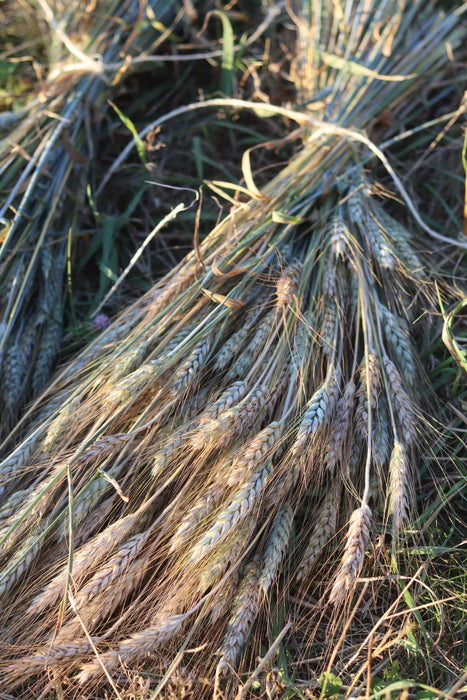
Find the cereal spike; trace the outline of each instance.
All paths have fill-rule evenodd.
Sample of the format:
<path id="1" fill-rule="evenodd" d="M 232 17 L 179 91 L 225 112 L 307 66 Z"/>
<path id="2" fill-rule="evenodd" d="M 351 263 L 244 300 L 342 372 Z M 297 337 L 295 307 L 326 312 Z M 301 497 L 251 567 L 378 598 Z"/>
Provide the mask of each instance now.
<path id="1" fill-rule="evenodd" d="M 267 593 L 275 577 L 286 551 L 292 529 L 294 515 L 291 506 L 287 505 L 278 512 L 274 521 L 263 558 L 258 584 L 265 595 Z"/>
<path id="2" fill-rule="evenodd" d="M 369 410 L 371 406 L 373 413 L 376 409 L 378 404 L 378 399 L 381 386 L 380 375 L 380 367 L 378 358 L 375 353 L 368 353 L 367 358 L 367 363 L 364 357 L 360 366 L 360 380 L 356 395 L 358 402 L 356 412 L 356 416 L 357 426 L 363 437 L 367 437 L 368 429 Z"/>
<path id="3" fill-rule="evenodd" d="M 214 370 L 224 370 L 230 363 L 234 357 L 240 353 L 242 348 L 247 340 L 250 330 L 249 326 L 244 326 L 231 335 L 225 342 L 215 357 L 214 366 Z"/>
<path id="4" fill-rule="evenodd" d="M 332 489 L 331 487 L 323 501 L 319 510 L 315 525 L 307 545 L 298 569 L 297 576 L 298 581 L 305 579 L 311 571 L 327 543 L 334 534 L 336 530 L 337 522 L 338 508 L 341 492 L 341 486 L 337 481 Z"/>
<path id="5" fill-rule="evenodd" d="M 46 324 L 42 334 L 40 348 L 36 359 L 32 376 L 31 383 L 34 394 L 37 394 L 42 388 L 48 379 L 52 369 L 55 356 L 58 350 L 59 345 L 62 332 L 62 320 L 60 304 L 56 304 L 53 313 Z"/>
<path id="6" fill-rule="evenodd" d="M 280 438 L 284 425 L 283 421 L 273 421 L 262 430 L 248 443 L 247 447 L 234 461 L 228 475 L 227 482 L 230 487 L 240 483 L 251 474 L 257 464 L 267 456 L 271 457 L 272 453 Z"/>
<path id="7" fill-rule="evenodd" d="M 257 323 L 262 315 L 267 301 L 264 294 L 259 292 L 257 298 L 252 297 L 255 301 L 255 307 L 247 311 L 242 327 L 237 330 L 227 339 L 219 350 L 214 359 L 214 370 L 223 370 L 229 365 L 233 358 L 245 349 L 245 344 L 251 334 L 251 330 Z"/>
<path id="8" fill-rule="evenodd" d="M 212 510 L 218 501 L 222 493 L 218 485 L 214 485 L 198 499 L 182 519 L 171 541 L 170 551 L 176 551 L 190 540 L 196 528 L 201 522 Z"/>
<path id="9" fill-rule="evenodd" d="M 177 395 L 189 388 L 196 379 L 201 369 L 204 365 L 209 355 L 212 344 L 212 337 L 209 336 L 202 339 L 197 345 L 186 360 L 177 371 L 174 378 L 174 382 L 172 388 L 172 394 Z"/>
<path id="10" fill-rule="evenodd" d="M 393 362 L 386 356 L 383 361 L 383 365 L 385 370 L 389 385 L 390 391 L 390 397 L 395 409 L 397 422 L 405 444 L 408 446 L 414 444 L 416 440 L 416 421 L 414 412 L 409 395 L 404 387 L 401 375 Z"/>
<path id="11" fill-rule="evenodd" d="M 276 292 L 277 304 L 279 308 L 284 308 L 288 306 L 293 307 L 296 303 L 296 295 L 300 279 L 302 268 L 302 263 L 298 261 L 291 265 L 287 266 L 276 283 Z"/>
<path id="12" fill-rule="evenodd" d="M 4 571 L 0 576 L 0 599 L 14 587 L 21 583 L 21 579 L 27 572 L 33 564 L 41 552 L 44 538 L 47 530 L 46 524 L 42 523 L 34 534 L 25 539 L 21 547 L 9 561 Z"/>
<path id="13" fill-rule="evenodd" d="M 155 618 L 152 624 L 140 632 L 135 633 L 120 643 L 117 649 L 101 654 L 100 660 L 107 669 L 112 670 L 122 662 L 126 663 L 147 657 L 147 655 L 172 638 L 181 630 L 189 614 L 177 614 L 169 616 L 161 615 Z M 96 662 L 84 664 L 78 677 L 81 684 L 104 674 L 101 664 Z"/>
<path id="14" fill-rule="evenodd" d="M 389 468 L 390 483 L 389 484 L 389 494 L 390 498 L 389 507 L 389 512 L 393 518 L 393 529 L 395 533 L 399 532 L 408 520 L 410 500 L 409 493 L 409 466 L 405 449 L 403 444 L 397 440 L 395 440 L 391 456 Z"/>
<path id="15" fill-rule="evenodd" d="M 356 387 L 354 382 L 351 379 L 346 386 L 344 392 L 337 405 L 336 414 L 331 426 L 331 438 L 328 444 L 323 458 L 323 462 L 326 468 L 332 471 L 334 469 L 337 462 L 343 455 L 349 429 L 351 425 L 352 412 L 354 404 Z"/>
<path id="16" fill-rule="evenodd" d="M 372 426 L 372 445 L 373 455 L 377 466 L 381 467 L 387 464 L 389 455 L 390 437 L 388 418 L 387 412 L 385 406 L 385 402 L 380 398 L 377 411 L 375 414 Z"/>
<path id="17" fill-rule="evenodd" d="M 154 360 L 142 365 L 133 371 L 127 376 L 119 380 L 114 389 L 108 395 L 108 401 L 113 404 L 117 405 L 122 403 L 127 399 L 136 395 L 146 389 L 150 388 L 159 377 L 161 368 L 159 360 Z"/>
<path id="18" fill-rule="evenodd" d="M 292 454 L 295 459 L 303 453 L 306 443 L 315 436 L 318 430 L 324 425 L 328 423 L 336 406 L 340 380 L 340 374 L 338 370 L 331 369 L 325 381 L 314 393 L 308 402 L 299 427 L 295 441 L 292 448 Z"/>
<path id="19" fill-rule="evenodd" d="M 338 306 L 334 298 L 326 296 L 324 300 L 324 305 L 325 311 L 320 332 L 320 340 L 324 354 L 332 356 L 336 349 L 336 338 L 337 323 L 339 316 Z"/>
<path id="20" fill-rule="evenodd" d="M 239 403 L 223 412 L 215 419 L 209 420 L 200 427 L 194 434 L 191 441 L 191 446 L 195 449 L 203 449 L 210 444 L 215 444 L 217 448 L 225 448 L 234 441 L 236 437 L 243 434 L 248 425 L 254 421 L 265 408 L 269 392 L 268 385 L 258 385 L 249 391 Z"/>
<path id="21" fill-rule="evenodd" d="M 102 559 L 103 555 L 107 554 L 117 547 L 140 521 L 140 514 L 136 512 L 123 517 L 118 520 L 84 544 L 75 554 L 73 560 L 73 576 L 76 581 L 83 577 Z M 65 564 L 56 576 L 52 578 L 43 590 L 33 601 L 28 609 L 29 613 L 37 614 L 59 602 L 64 593 L 68 572 L 68 564 Z"/>
<path id="22" fill-rule="evenodd" d="M 243 524 L 221 543 L 222 544 L 213 551 L 211 556 L 207 557 L 199 576 L 198 592 L 204 592 L 210 587 L 219 581 L 229 565 L 239 559 L 247 547 L 251 535 L 255 527 L 254 521 L 246 519 Z"/>
<path id="23" fill-rule="evenodd" d="M 222 541 L 230 531 L 243 522 L 261 496 L 268 482 L 273 469 L 272 464 L 269 460 L 262 468 L 258 468 L 244 484 L 235 492 L 229 505 L 219 513 L 215 521 L 203 536 L 194 544 L 189 553 L 189 561 L 196 562 L 203 558 L 217 543 Z"/>
<path id="24" fill-rule="evenodd" d="M 27 371 L 27 363 L 23 359 L 20 347 L 16 342 L 7 349 L 2 369 L 3 383 L 2 391 L 4 406 L 13 416 L 17 410 L 23 390 L 24 379 Z"/>
<path id="25" fill-rule="evenodd" d="M 335 577 L 335 581 L 330 594 L 330 602 L 337 604 L 341 603 L 345 597 L 352 589 L 360 573 L 363 566 L 365 554 L 365 550 L 370 538 L 371 511 L 368 505 L 364 504 L 353 512 L 349 522 L 349 526 L 346 543 L 341 563 Z"/>
<path id="26" fill-rule="evenodd" d="M 412 386 L 416 378 L 416 368 L 414 360 L 413 348 L 411 340 L 402 320 L 388 309 L 381 303 L 378 307 L 382 315 L 384 333 L 389 344 L 390 352 L 391 356 L 396 360 L 400 371 L 405 381 Z"/>
<path id="27" fill-rule="evenodd" d="M 60 408 L 59 412 L 56 416 L 50 423 L 48 427 L 47 432 L 42 444 L 42 449 L 46 452 L 51 450 L 60 440 L 66 431 L 68 431 L 73 420 L 72 416 L 79 408 L 81 401 L 81 396 L 76 396 Z"/>
<path id="28" fill-rule="evenodd" d="M 11 452 L 9 456 L 4 459 L 0 462 L 0 497 L 4 498 L 5 493 L 12 490 L 12 484 L 7 482 L 13 482 L 21 473 L 23 469 L 28 463 L 28 461 L 32 458 L 38 442 L 40 438 L 39 431 L 36 431 L 25 439 Z"/>
<path id="29" fill-rule="evenodd" d="M 393 241 L 397 250 L 398 257 L 402 259 L 412 276 L 418 279 L 423 278 L 424 265 L 410 243 L 411 235 L 407 229 L 403 225 L 388 214 L 383 207 L 377 206 L 376 214 L 386 235 Z"/>
<path id="30" fill-rule="evenodd" d="M 243 398 L 247 390 L 247 382 L 244 380 L 233 382 L 226 390 L 224 390 L 217 400 L 207 407 L 203 413 L 198 417 L 198 424 L 206 423 L 207 421 L 216 419 L 221 413 L 227 410 Z"/>
<path id="31" fill-rule="evenodd" d="M 235 599 L 232 613 L 223 642 L 218 652 L 222 657 L 217 667 L 220 674 L 225 674 L 237 666 L 240 654 L 249 635 L 255 618 L 259 610 L 260 598 L 260 589 L 258 584 L 259 568 L 259 561 L 255 558 L 245 567 L 244 576 Z"/>
<path id="32" fill-rule="evenodd" d="M 274 326 L 275 318 L 275 309 L 268 312 L 263 320 L 257 327 L 251 339 L 246 348 L 240 355 L 236 361 L 231 367 L 227 377 L 231 380 L 244 377 L 253 364 L 264 345 L 271 332 L 271 330 Z"/>
<path id="33" fill-rule="evenodd" d="M 89 655 L 93 650 L 91 642 L 88 639 L 82 638 L 63 644 L 56 644 L 50 645 L 29 656 L 18 659 L 12 662 L 8 670 L 15 672 L 23 671 L 27 673 L 31 671 L 40 671 L 50 667 L 73 664 L 73 662 L 78 662 L 79 658 Z M 91 639 L 92 643 L 97 643 L 99 638 Z"/>
<path id="34" fill-rule="evenodd" d="M 334 216 L 329 226 L 328 233 L 330 237 L 330 243 L 331 249 L 337 258 L 338 257 L 345 258 L 346 256 L 350 238 L 350 233 L 344 220 L 338 216 Z"/>
<path id="35" fill-rule="evenodd" d="M 365 232 L 371 243 L 374 253 L 374 257 L 382 269 L 393 269 L 396 267 L 395 256 L 395 251 L 388 241 L 384 231 L 376 219 L 374 219 L 371 215 L 367 218 L 366 223 Z"/>
<path id="36" fill-rule="evenodd" d="M 104 435 L 89 446 L 82 453 L 77 459 L 78 463 L 83 464 L 91 461 L 96 464 L 109 456 L 109 455 L 116 454 L 130 441 L 134 440 L 136 434 L 128 432 L 130 433 L 118 433 L 111 435 Z"/>
<path id="37" fill-rule="evenodd" d="M 150 533 L 147 531 L 129 538 L 92 577 L 78 592 L 75 599 L 78 607 L 86 605 L 92 599 L 99 595 L 104 590 L 110 586 L 115 579 L 120 578 L 133 560 L 138 556 L 148 539 Z"/>

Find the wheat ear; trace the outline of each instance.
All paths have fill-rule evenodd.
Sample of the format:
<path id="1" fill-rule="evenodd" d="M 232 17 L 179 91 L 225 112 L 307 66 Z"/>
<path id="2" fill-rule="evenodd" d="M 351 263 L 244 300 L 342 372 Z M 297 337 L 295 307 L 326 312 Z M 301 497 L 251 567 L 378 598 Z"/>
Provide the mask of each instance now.
<path id="1" fill-rule="evenodd" d="M 110 671 L 114 670 L 119 664 L 145 658 L 151 652 L 174 637 L 182 628 L 190 613 L 167 616 L 162 615 L 143 631 L 134 634 L 120 643 L 117 649 L 101 654 L 100 659 L 103 665 Z M 81 685 L 103 674 L 101 663 L 91 662 L 83 665 L 78 677 Z"/>
<path id="2" fill-rule="evenodd" d="M 415 415 L 410 398 L 404 387 L 401 375 L 393 362 L 388 357 L 384 357 L 383 364 L 389 384 L 391 398 L 396 414 L 396 418 L 400 433 L 403 438 L 405 445 L 409 446 L 414 444 L 416 440 L 416 422 Z"/>
<path id="3" fill-rule="evenodd" d="M 369 352 L 360 365 L 360 382 L 357 391 L 357 399 L 356 420 L 357 426 L 364 438 L 368 437 L 368 433 L 369 411 L 375 412 L 378 403 L 378 399 L 381 388 L 380 371 L 380 366 L 378 358 L 375 353 Z"/>
<path id="4" fill-rule="evenodd" d="M 279 308 L 289 307 L 294 308 L 297 304 L 297 291 L 303 266 L 300 261 L 297 261 L 292 265 L 287 266 L 279 278 L 276 283 L 276 302 Z"/>
<path id="5" fill-rule="evenodd" d="M 245 395 L 248 385 L 244 379 L 233 383 L 226 389 L 221 394 L 214 402 L 209 405 L 197 419 L 197 424 L 200 425 L 217 418 L 222 413 L 238 403 Z"/>
<path id="6" fill-rule="evenodd" d="M 390 496 L 389 507 L 389 512 L 392 516 L 393 530 L 397 534 L 407 521 L 410 508 L 409 485 L 409 466 L 405 447 L 401 442 L 395 440 L 391 456 L 389 467 L 389 492 Z"/>
<path id="7" fill-rule="evenodd" d="M 41 437 L 41 430 L 38 428 L 18 445 L 8 456 L 0 462 L 0 497 L 4 498 L 4 494 L 11 491 L 16 480 L 21 474 L 28 461 L 33 459 L 34 453 L 37 448 L 37 445 Z"/>
<path id="8" fill-rule="evenodd" d="M 199 523 L 208 516 L 224 493 L 226 487 L 237 486 L 254 472 L 255 467 L 266 456 L 270 457 L 279 440 L 283 427 L 283 421 L 277 421 L 270 424 L 256 435 L 240 452 L 233 460 L 229 455 L 224 462 L 219 465 L 216 481 L 199 497 L 183 518 L 172 539 L 170 551 L 174 551 L 188 540 Z"/>
<path id="9" fill-rule="evenodd" d="M 323 457 L 323 463 L 328 470 L 334 470 L 336 463 L 343 457 L 349 431 L 351 424 L 351 420 L 354 404 L 356 387 L 354 382 L 351 379 L 346 385 L 343 394 L 339 400 L 337 406 L 336 413 L 331 425 L 331 437 Z"/>
<path id="10" fill-rule="evenodd" d="M 225 537 L 245 519 L 259 501 L 267 485 L 273 470 L 272 462 L 268 460 L 262 467 L 258 465 L 258 469 L 242 485 L 234 494 L 229 505 L 219 513 L 215 521 L 207 531 L 193 546 L 189 552 L 189 561 L 196 562 L 203 558 L 213 547 L 218 545 Z"/>
<path id="11" fill-rule="evenodd" d="M 304 580 L 312 570 L 322 551 L 330 539 L 335 534 L 337 523 L 338 509 L 341 493 L 341 486 L 337 482 L 328 492 L 325 497 L 318 512 L 314 527 L 299 566 L 296 576 L 298 581 Z"/>
<path id="12" fill-rule="evenodd" d="M 139 554 L 147 542 L 150 535 L 149 530 L 129 538 L 122 547 L 118 549 L 103 566 L 101 566 L 88 582 L 75 594 L 75 602 L 78 607 L 86 605 L 92 599 L 99 595 L 104 590 L 111 585 L 113 581 L 120 578 L 130 564 Z"/>
<path id="13" fill-rule="evenodd" d="M 413 385 L 417 376 L 413 346 L 404 320 L 392 312 L 383 304 L 379 304 L 378 308 L 382 316 L 383 328 L 391 355 L 396 361 L 401 373 L 405 380 L 409 385 Z"/>
<path id="14" fill-rule="evenodd" d="M 292 449 L 293 458 L 296 459 L 302 454 L 308 442 L 316 437 L 318 430 L 328 423 L 336 406 L 340 380 L 340 372 L 331 366 L 325 381 L 314 393 L 305 408 Z"/>
<path id="15" fill-rule="evenodd" d="M 351 591 L 360 573 L 363 566 L 365 554 L 365 550 L 370 538 L 371 511 L 368 505 L 364 504 L 353 512 L 349 522 L 349 526 L 346 543 L 340 566 L 335 576 L 335 580 L 330 593 L 330 601 L 336 604 L 340 604 Z"/>
<path id="16" fill-rule="evenodd" d="M 62 644 L 52 645 L 39 651 L 35 654 L 13 661 L 7 669 L 8 671 L 16 673 L 21 672 L 41 671 L 45 668 L 63 665 L 67 666 L 79 663 L 79 659 L 89 655 L 93 650 L 92 644 L 97 643 L 98 639 L 93 639 L 89 640 L 84 638 Z"/>
<path id="17" fill-rule="evenodd" d="M 36 532 L 28 537 L 24 540 L 21 547 L 9 561 L 7 566 L 0 577 L 0 599 L 13 588 L 21 584 L 21 580 L 33 564 L 41 552 L 44 538 L 47 532 L 47 528 L 46 523 L 42 523 L 38 527 Z"/>
<path id="18" fill-rule="evenodd" d="M 263 593 L 267 593 L 274 579 L 279 568 L 287 548 L 292 530 L 294 515 L 291 506 L 287 505 L 277 513 L 273 523 L 268 541 L 262 560 L 258 584 Z"/>
<path id="19" fill-rule="evenodd" d="M 246 449 L 242 450 L 242 454 L 235 458 L 232 463 L 228 473 L 227 482 L 228 486 L 234 486 L 239 484 L 252 473 L 256 465 L 262 461 L 265 457 L 272 457 L 275 447 L 277 450 L 279 441 L 284 425 L 283 421 L 274 421 L 259 432 L 247 445 Z"/>
<path id="20" fill-rule="evenodd" d="M 255 618 L 259 610 L 260 598 L 260 589 L 258 584 L 259 564 L 258 560 L 254 559 L 245 567 L 244 576 L 233 604 L 232 614 L 228 624 L 226 634 L 222 644 L 218 651 L 221 657 L 217 667 L 220 674 L 226 674 L 233 668 L 237 667 L 240 654 L 249 635 Z"/>
<path id="21" fill-rule="evenodd" d="M 75 601 L 82 621 L 73 618 L 65 625 L 61 629 L 55 640 L 57 644 L 63 644 L 71 642 L 80 635 L 82 628 L 82 622 L 86 625 L 86 629 L 91 633 L 103 621 L 108 619 L 113 613 L 133 592 L 140 584 L 145 575 L 150 564 L 150 556 L 146 553 L 129 561 L 125 569 L 120 569 L 117 577 L 105 587 L 101 587 L 97 577 L 92 579 L 99 589 L 95 596 L 85 601 L 79 600 Z M 86 585 L 87 590 L 86 595 L 91 591 Z M 80 591 L 76 597 L 80 600 Z"/>
<path id="22" fill-rule="evenodd" d="M 193 436 L 190 444 L 194 450 L 203 449 L 207 446 L 212 445 L 219 449 L 228 447 L 239 435 L 243 434 L 247 428 L 265 408 L 270 390 L 267 385 L 260 384 L 251 389 L 239 403 L 224 411 L 215 419 L 209 420 L 200 426 Z"/>
<path id="23" fill-rule="evenodd" d="M 101 560 L 104 555 L 115 549 L 140 521 L 140 514 L 135 512 L 118 520 L 84 544 L 76 553 L 73 559 L 73 577 L 78 581 L 86 576 L 91 569 Z M 69 571 L 67 562 L 62 568 L 60 572 L 53 578 L 39 595 L 32 602 L 27 612 L 36 614 L 58 603 L 63 596 Z"/>

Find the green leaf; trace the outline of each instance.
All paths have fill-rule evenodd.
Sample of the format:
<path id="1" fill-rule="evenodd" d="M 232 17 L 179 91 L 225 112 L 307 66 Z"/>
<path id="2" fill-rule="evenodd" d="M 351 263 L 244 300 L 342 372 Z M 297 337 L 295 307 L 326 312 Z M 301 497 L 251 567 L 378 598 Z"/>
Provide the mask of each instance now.
<path id="1" fill-rule="evenodd" d="M 399 691 L 407 689 L 413 687 L 414 682 L 410 680 L 401 680 L 388 684 L 385 682 L 369 696 L 368 700 L 379 700 L 380 698 L 386 700 L 387 697 L 395 698 L 399 697 Z M 395 695 L 393 696 L 393 692 Z M 372 689 L 373 692 L 373 686 Z"/>
<path id="2" fill-rule="evenodd" d="M 233 78 L 234 70 L 234 36 L 232 26 L 226 13 L 221 11 L 215 11 L 214 14 L 219 16 L 222 22 L 223 34 L 223 44 L 222 67 L 220 90 L 227 96 L 232 96 L 234 82 Z"/>
<path id="3" fill-rule="evenodd" d="M 113 281 L 117 281 L 117 277 L 114 271 L 109 267 L 105 265 L 101 264 L 99 266 L 104 275 L 108 278 Z"/>
<path id="4" fill-rule="evenodd" d="M 272 211 L 272 221 L 276 223 L 293 224 L 299 224 L 303 221 L 300 217 L 289 215 L 279 211 Z"/>
<path id="5" fill-rule="evenodd" d="M 321 691 L 320 698 L 331 698 L 335 696 L 339 696 L 343 685 L 342 681 L 339 677 L 334 674 L 330 672 L 323 672 L 320 677 Z"/>
<path id="6" fill-rule="evenodd" d="M 415 78 L 417 74 L 403 75 L 383 75 L 357 62 L 345 59 L 341 57 L 323 51 L 320 52 L 320 56 L 325 64 L 338 70 L 346 70 L 353 74 L 389 82 L 398 82 Z"/>
<path id="7" fill-rule="evenodd" d="M 386 668 L 383 674 L 384 679 L 387 683 L 401 680 L 400 672 L 399 669 L 399 665 L 397 661 L 393 661 L 388 668 Z"/>
<path id="8" fill-rule="evenodd" d="M 124 125 L 128 128 L 132 135 L 135 142 L 136 147 L 140 160 L 145 167 L 147 163 L 144 145 L 142 140 L 139 135 L 137 130 L 131 119 L 122 113 L 116 105 L 109 100 L 109 103 L 116 113 Z"/>
<path id="9" fill-rule="evenodd" d="M 416 700 L 436 700 L 439 696 L 440 695 L 434 692 L 435 691 L 425 690 L 426 689 L 417 691 L 416 696 Z"/>
<path id="10" fill-rule="evenodd" d="M 453 311 L 446 315 L 443 313 L 444 322 L 443 324 L 442 339 L 453 358 L 464 374 L 467 376 L 467 352 L 459 346 L 455 338 L 452 329 L 453 322 L 458 314 L 465 308 L 467 308 L 467 299 L 465 299 L 457 305 Z"/>
<path id="11" fill-rule="evenodd" d="M 194 136 L 192 140 L 192 147 L 195 163 L 198 179 L 203 180 L 204 178 L 204 171 L 203 156 L 202 149 L 201 140 L 198 136 Z"/>

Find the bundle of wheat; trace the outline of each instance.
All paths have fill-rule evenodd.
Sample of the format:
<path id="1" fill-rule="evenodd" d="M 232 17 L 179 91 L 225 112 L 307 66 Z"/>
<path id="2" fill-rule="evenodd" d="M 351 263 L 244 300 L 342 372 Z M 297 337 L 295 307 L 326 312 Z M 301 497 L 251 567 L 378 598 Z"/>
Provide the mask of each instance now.
<path id="1" fill-rule="evenodd" d="M 24 401 L 37 394 L 49 376 L 63 329 L 63 310 L 66 294 L 65 272 L 68 240 L 68 256 L 74 249 L 75 232 L 80 226 L 80 216 L 98 144 L 99 132 L 109 96 L 126 74 L 141 67 L 150 48 L 153 52 L 168 33 L 163 24 L 173 22 L 181 4 L 156 0 L 144 8 L 138 3 L 119 0 L 85 4 L 77 1 L 49 5 L 46 0 L 38 0 L 23 7 L 11 7 L 8 14 L 10 33 L 16 31 L 23 42 L 25 22 L 31 34 L 27 47 L 38 46 L 39 57 L 22 58 L 24 63 L 31 62 L 40 76 L 36 87 L 28 93 L 28 100 L 17 109 L 0 113 L 1 208 L 0 287 L 2 294 L 0 310 L 0 359 L 3 379 L 1 389 L 2 419 L 8 428 Z M 11 61 L 14 49 L 5 53 Z"/>
<path id="2" fill-rule="evenodd" d="M 411 332 L 413 322 L 429 305 L 434 274 L 410 232 L 387 212 L 367 167 L 376 153 L 391 173 L 400 196 L 408 197 L 383 154 L 363 132 L 390 106 L 393 118 L 420 89 L 442 73 L 462 35 L 457 14 L 445 16 L 420 2 L 396 5 L 391 1 L 348 0 L 344 5 L 315 3 L 294 15 L 301 61 L 294 66 L 300 101 L 320 100 L 321 120 L 309 116 L 308 110 L 281 110 L 301 124 L 296 135 L 304 141 L 288 165 L 259 192 L 244 161 L 250 197 L 234 206 L 199 248 L 144 297 L 123 313 L 93 344 L 63 370 L 31 416 L 27 437 L 0 463 L 2 488 L 6 499 L 0 513 L 2 557 L 0 588 L 3 610 L 1 651 L 4 688 L 22 688 L 23 697 L 66 681 L 67 692 L 95 693 L 98 683 L 110 683 L 145 666 L 164 682 L 181 661 L 200 678 L 218 679 L 248 665 L 247 641 L 274 584 L 305 586 L 326 547 L 340 555 L 327 570 L 327 600 L 339 609 L 355 592 L 376 519 L 397 537 L 411 517 L 413 472 L 419 440 L 426 439 L 420 401 L 423 378 Z M 213 100 L 209 104 L 258 107 L 234 101 Z M 438 235 L 422 223 L 409 199 L 408 205 L 429 235 Z M 335 535 L 342 526 L 347 532 L 344 546 Z M 280 577 L 286 559 L 294 564 Z"/>

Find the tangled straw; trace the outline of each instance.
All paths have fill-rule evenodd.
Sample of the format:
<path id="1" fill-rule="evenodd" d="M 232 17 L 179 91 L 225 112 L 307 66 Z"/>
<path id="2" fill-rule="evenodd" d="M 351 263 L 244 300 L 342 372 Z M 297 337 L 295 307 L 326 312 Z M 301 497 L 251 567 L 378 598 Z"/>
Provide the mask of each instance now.
<path id="1" fill-rule="evenodd" d="M 5 604 L 1 666 L 7 687 L 46 680 L 49 669 L 85 692 L 126 666 L 139 671 L 147 660 L 172 659 L 189 639 L 195 650 L 187 663 L 199 676 L 220 677 L 248 664 L 247 641 L 274 586 L 308 585 L 311 571 L 326 548 L 341 559 L 332 575 L 324 568 L 328 599 L 337 607 L 350 600 L 359 580 L 378 510 L 385 510 L 397 537 L 411 513 L 411 476 L 422 426 L 417 387 L 423 382 L 411 329 L 417 313 L 412 300 L 428 305 L 433 274 L 409 231 L 386 212 L 367 169 L 369 137 L 359 138 L 361 149 L 346 137 L 365 129 L 388 104 L 400 107 L 446 66 L 445 41 L 455 48 L 461 37 L 456 14 L 444 18 L 417 2 L 408 6 L 381 1 L 367 14 L 367 2 L 347 0 L 342 18 L 335 9 L 312 5 L 311 17 L 296 16 L 298 45 L 305 46 L 308 63 L 295 66 L 299 97 L 323 94 L 321 128 L 311 128 L 289 164 L 260 191 L 231 209 L 198 249 L 122 315 L 87 349 L 66 367 L 30 417 L 30 433 L 0 465 L 1 482 L 6 501 L 1 513 L 1 596 Z M 344 548 L 335 534 L 340 526 L 348 529 Z M 67 603 L 67 589 L 72 591 L 73 605 Z M 65 539 L 70 530 L 75 547 Z"/>

